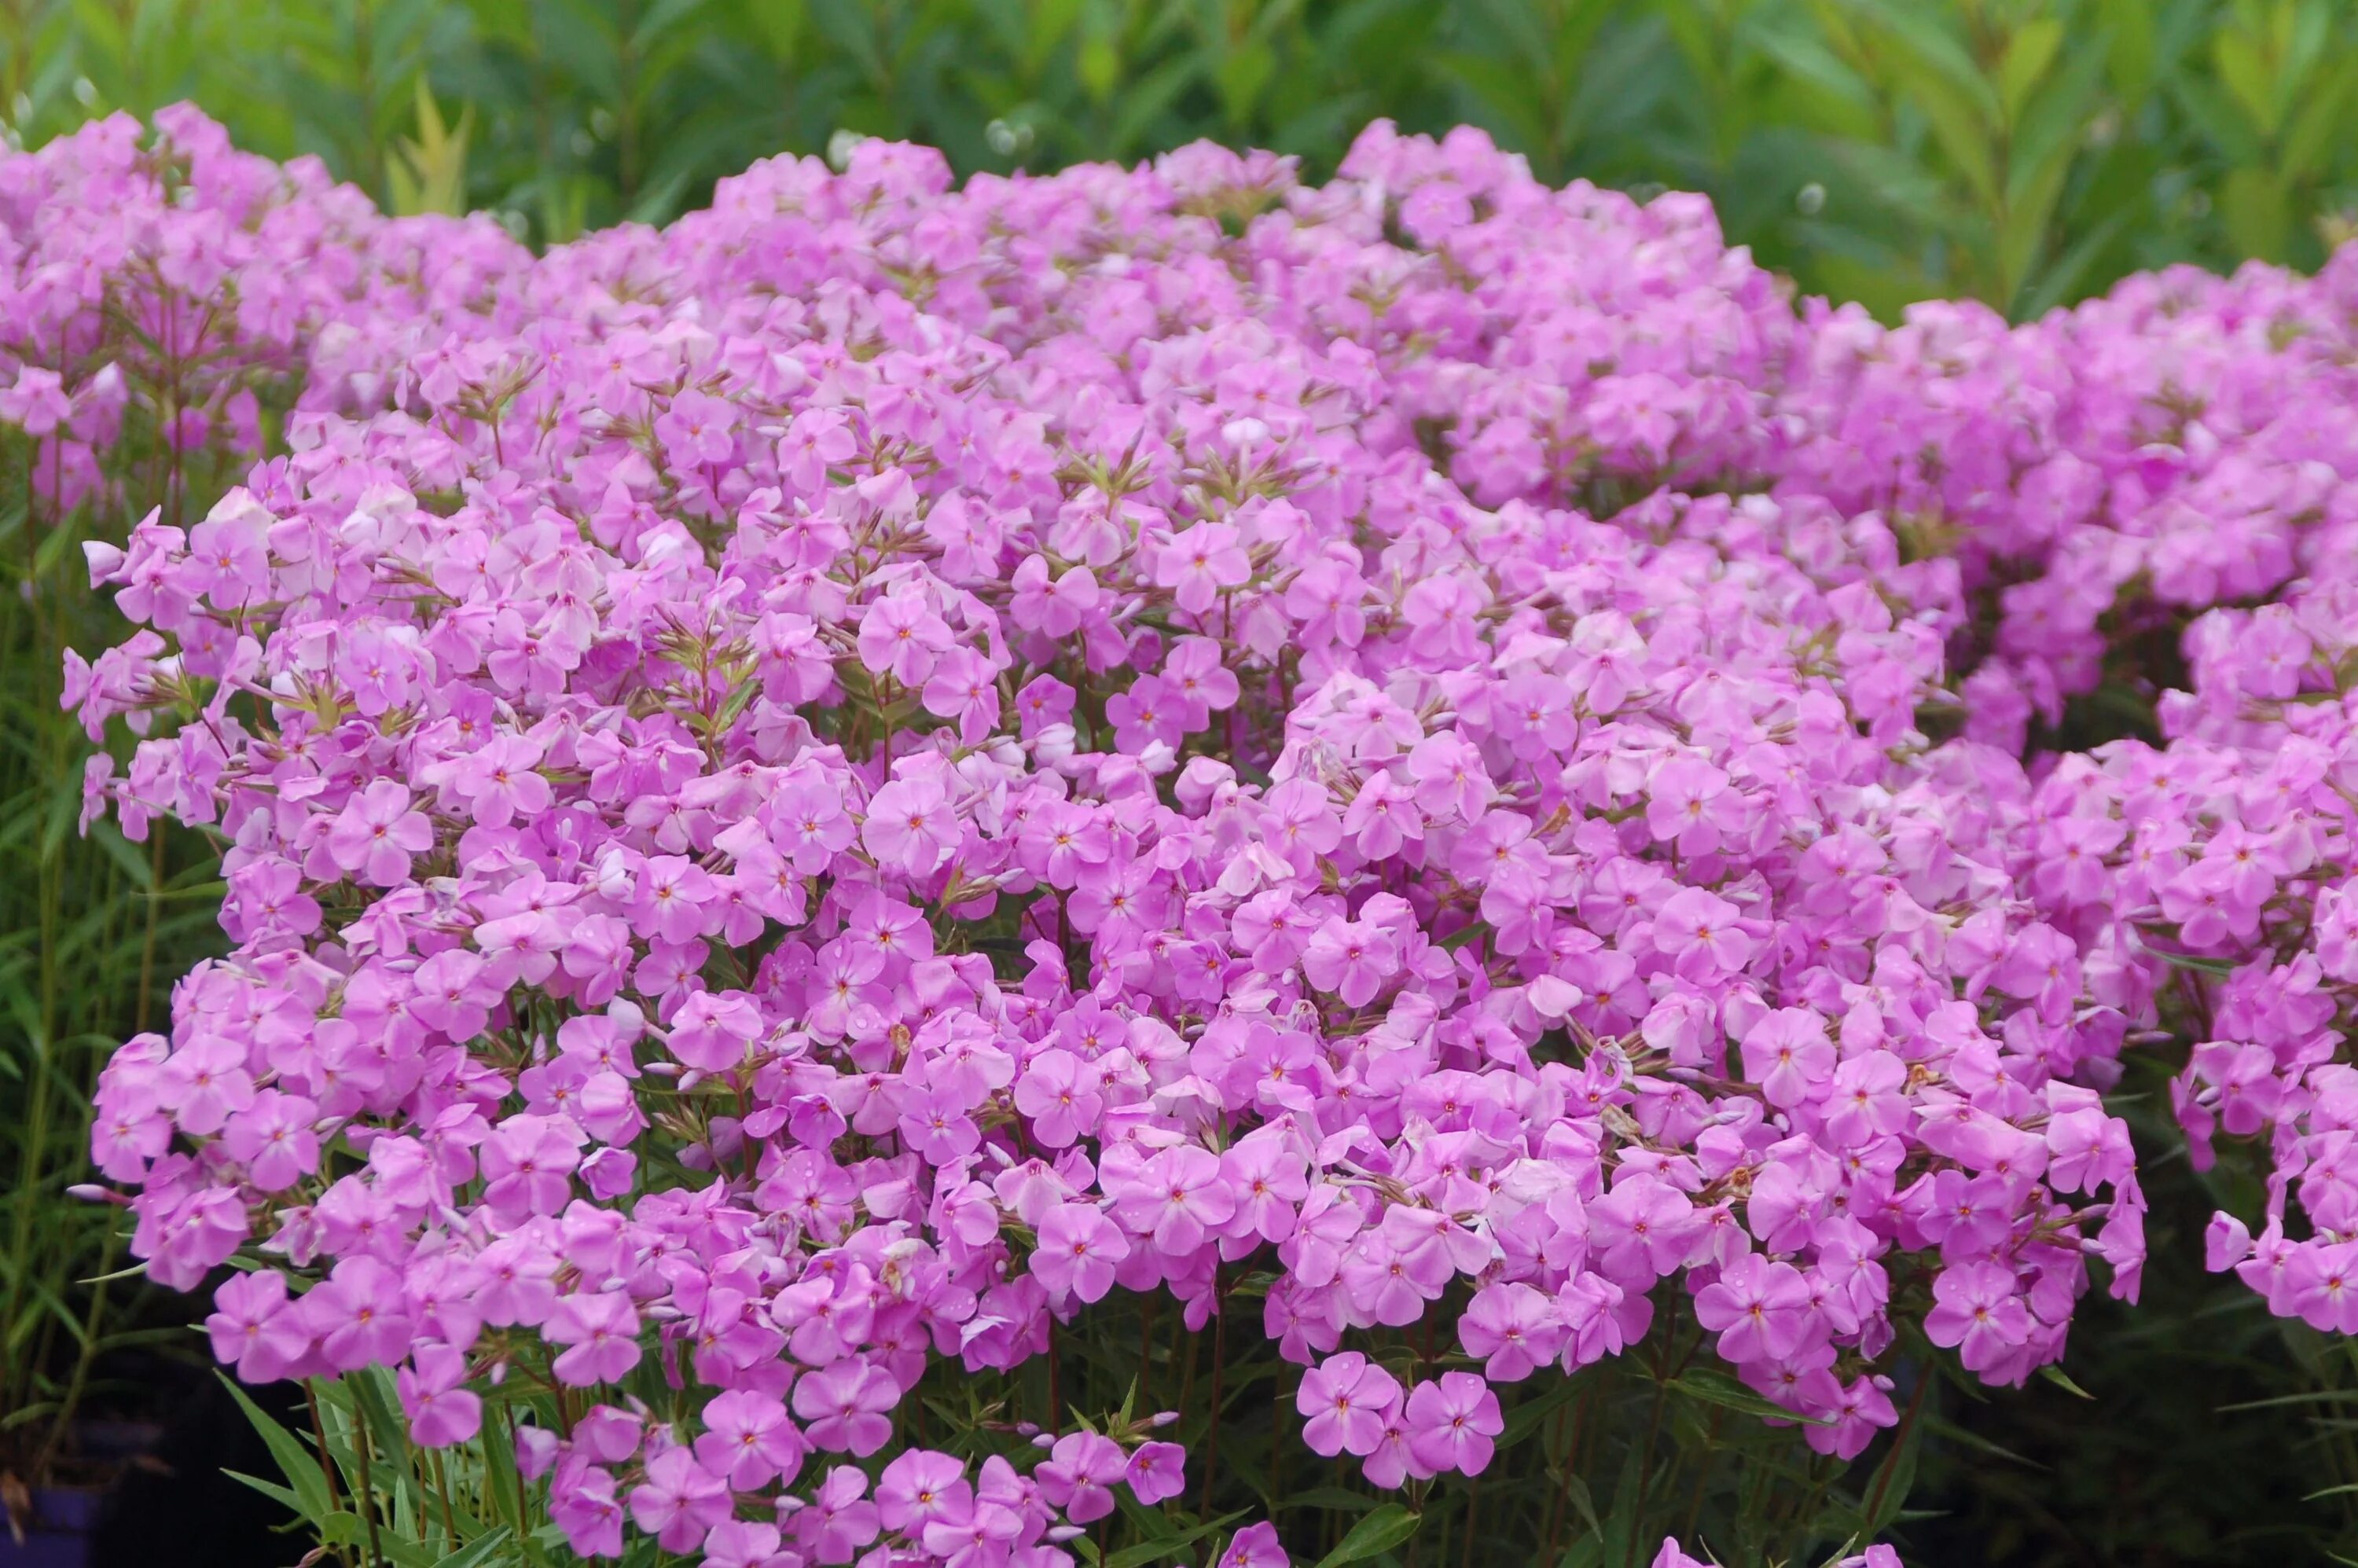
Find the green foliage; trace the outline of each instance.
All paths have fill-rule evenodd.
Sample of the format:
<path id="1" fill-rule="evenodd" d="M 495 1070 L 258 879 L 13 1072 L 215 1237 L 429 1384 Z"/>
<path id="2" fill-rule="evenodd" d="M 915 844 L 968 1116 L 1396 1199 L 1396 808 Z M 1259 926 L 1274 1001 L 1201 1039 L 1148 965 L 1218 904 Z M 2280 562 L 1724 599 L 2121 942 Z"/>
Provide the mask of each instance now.
<path id="1" fill-rule="evenodd" d="M 71 1196 L 69 1187 L 90 1179 L 90 1095 L 99 1066 L 124 1039 L 167 1020 L 171 980 L 220 944 L 218 858 L 193 836 L 163 826 L 144 844 L 131 844 L 112 823 L 78 833 L 83 762 L 93 748 L 60 704 L 65 649 L 101 646 L 124 635 L 121 618 L 90 589 L 81 542 L 123 537 L 132 519 L 94 503 L 61 511 L 32 484 L 32 443 L 14 428 L 0 432 L 0 1478 L 79 1478 L 71 1429 L 84 1401 L 106 1395 L 107 1354 L 143 1343 L 185 1341 L 186 1330 L 152 1310 L 127 1310 L 126 1231 L 119 1209 Z M 162 498 L 169 517 L 199 513 L 239 473 L 224 427 L 205 444 L 175 453 L 135 414 L 114 459 L 142 477 L 124 493 Z M 175 406 L 171 389 L 140 381 L 138 409 Z M 118 358 L 136 382 L 145 360 L 102 343 L 92 364 Z"/>
<path id="2" fill-rule="evenodd" d="M 94 113 L 192 98 L 228 124 L 240 145 L 281 157 L 310 151 L 395 208 L 487 206 L 545 242 L 622 219 L 661 221 L 704 199 L 715 179 L 781 149 L 819 154 L 844 134 L 903 136 L 941 146 L 961 171 L 1050 168 L 1084 157 L 1133 160 L 1199 137 L 1271 147 L 1328 170 L 1366 120 L 1387 115 L 1417 131 L 1472 122 L 1528 156 L 1541 177 L 1708 191 L 1730 233 L 1812 291 L 1861 300 L 1886 316 L 1917 297 L 1971 294 L 2019 317 L 2102 288 L 2125 272 L 2175 262 L 2317 261 L 2358 208 L 2358 151 L 2341 130 L 2358 93 L 2358 10 L 2342 0 L 12 0 L 0 6 L 0 112 L 19 139 L 36 143 Z"/>

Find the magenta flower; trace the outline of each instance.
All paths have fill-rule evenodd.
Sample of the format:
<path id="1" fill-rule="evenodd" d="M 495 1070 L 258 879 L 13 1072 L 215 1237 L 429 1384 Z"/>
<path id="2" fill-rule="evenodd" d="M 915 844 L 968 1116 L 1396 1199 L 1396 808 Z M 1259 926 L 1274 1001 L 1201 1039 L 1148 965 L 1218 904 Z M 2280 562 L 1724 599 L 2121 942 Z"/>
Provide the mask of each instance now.
<path id="1" fill-rule="evenodd" d="M 881 789 L 871 802 L 861 831 L 861 842 L 881 863 L 893 867 L 914 878 L 930 873 L 950 856 L 960 840 L 960 827 L 946 789 L 936 779 L 924 777 L 898 779 Z"/>
<path id="2" fill-rule="evenodd" d="M 271 1382 L 288 1374 L 310 1347 L 312 1336 L 289 1302 L 285 1275 L 265 1269 L 233 1275 L 217 1288 L 214 1295 L 215 1310 L 204 1322 L 216 1359 L 236 1368 L 241 1380 L 254 1384 Z"/>
<path id="3" fill-rule="evenodd" d="M 1123 1226 L 1135 1234 L 1151 1234 L 1156 1247 L 1166 1253 L 1184 1253 L 1203 1242 L 1207 1228 L 1229 1218 L 1236 1209 L 1236 1198 L 1223 1180 L 1219 1158 L 1198 1147 L 1181 1145 L 1162 1151 L 1117 1192 L 1111 1184 L 1108 1188 Z"/>
<path id="4" fill-rule="evenodd" d="M 1315 988 L 1335 993 L 1349 1007 L 1361 1007 L 1371 1001 L 1399 966 L 1398 945 L 1390 934 L 1364 921 L 1350 922 L 1332 917 L 1309 936 L 1302 956 L 1304 975 Z"/>
<path id="5" fill-rule="evenodd" d="M 413 1354 L 412 1364 L 396 1371 L 396 1391 L 403 1411 L 409 1421 L 411 1439 L 425 1448 L 445 1447 L 472 1440 L 481 1426 L 481 1396 L 461 1386 L 467 1374 L 463 1352 L 444 1344 L 420 1345 Z"/>
<path id="6" fill-rule="evenodd" d="M 1103 1298 L 1112 1288 L 1119 1265 L 1130 1255 L 1130 1243 L 1111 1220 L 1091 1205 L 1066 1203 L 1051 1209 L 1039 1224 L 1038 1242 L 1030 1257 L 1030 1272 L 1053 1297 L 1074 1296 L 1090 1304 Z"/>
<path id="7" fill-rule="evenodd" d="M 1495 1450 L 1494 1440 L 1505 1430 L 1498 1399 L 1481 1376 L 1455 1371 L 1444 1373 L 1436 1381 L 1421 1383 L 1410 1393 L 1406 1408 L 1410 1450 L 1416 1459 L 1435 1473 L 1453 1470 L 1467 1476 L 1477 1475 L 1489 1465 Z"/>
<path id="8" fill-rule="evenodd" d="M 1113 1513 L 1116 1504 L 1111 1487 L 1130 1476 L 1130 1460 L 1119 1444 L 1099 1433 L 1076 1433 L 1056 1439 L 1049 1459 L 1033 1473 L 1044 1497 L 1076 1524 L 1088 1524 Z"/>
<path id="9" fill-rule="evenodd" d="M 372 886 L 393 888 L 408 876 L 411 857 L 427 852 L 434 844 L 434 828 L 424 813 L 411 809 L 412 796 L 408 790 L 388 779 L 373 783 L 344 807 L 328 831 L 324 844 L 335 866 Z"/>
<path id="10" fill-rule="evenodd" d="M 319 1355 L 339 1372 L 367 1366 L 393 1366 L 408 1352 L 412 1329 L 399 1275 L 373 1257 L 351 1257 L 337 1264 L 329 1278 L 301 1297 L 299 1307 L 303 1326 L 316 1342 Z"/>
<path id="11" fill-rule="evenodd" d="M 690 1450 L 676 1446 L 653 1454 L 645 1464 L 645 1479 L 629 1492 L 628 1505 L 633 1520 L 641 1530 L 653 1533 L 665 1551 L 686 1553 L 700 1549 L 709 1530 L 729 1516 L 730 1491 L 723 1480 L 705 1471 Z"/>
<path id="12" fill-rule="evenodd" d="M 1303 1437 L 1314 1452 L 1329 1457 L 1345 1452 L 1362 1456 L 1374 1453 L 1383 1436 L 1386 1421 L 1400 1406 L 1402 1390 L 1393 1376 L 1356 1351 L 1332 1356 L 1304 1374 L 1294 1402 L 1306 1420 Z"/>
<path id="13" fill-rule="evenodd" d="M 894 592 L 870 603 L 860 622 L 857 645 L 861 662 L 872 673 L 892 677 L 906 687 L 922 688 L 938 656 L 954 645 L 949 629 L 918 592 Z"/>
<path id="14" fill-rule="evenodd" d="M 1149 1507 L 1182 1495 L 1185 1491 L 1184 1451 L 1179 1444 L 1159 1441 L 1141 1444 L 1128 1459 L 1125 1479 L 1137 1501 Z"/>
<path id="15" fill-rule="evenodd" d="M 638 1319 L 629 1301 L 618 1292 L 560 1294 L 542 1331 L 550 1343 L 569 1346 L 555 1359 L 554 1370 L 558 1379 L 573 1388 L 616 1381 L 638 1363 L 642 1352 L 637 1341 Z"/>
<path id="16" fill-rule="evenodd" d="M 795 1415 L 806 1422 L 805 1433 L 813 1446 L 863 1457 L 884 1446 L 892 1430 L 887 1414 L 898 1402 L 899 1391 L 887 1373 L 863 1360 L 841 1360 L 796 1382 L 792 1404 Z"/>
<path id="17" fill-rule="evenodd" d="M 865 1498 L 868 1477 L 855 1466 L 842 1465 L 831 1468 L 808 1506 L 793 1514 L 796 1543 L 820 1564 L 848 1563 L 879 1536 L 882 1528 L 878 1505 Z"/>
<path id="18" fill-rule="evenodd" d="M 706 1431 L 695 1440 L 695 1451 L 698 1463 L 710 1474 L 723 1478 L 733 1492 L 751 1492 L 779 1477 L 791 1481 L 799 1469 L 807 1448 L 800 1433 L 788 1420 L 784 1404 L 775 1396 L 741 1390 L 720 1393 L 706 1405 L 702 1416 Z"/>
<path id="19" fill-rule="evenodd" d="M 244 1162 L 249 1180 L 265 1191 L 282 1191 L 318 1169 L 319 1143 L 313 1126 L 319 1115 L 318 1104 L 304 1097 L 265 1088 L 254 1094 L 252 1105 L 229 1118 L 221 1143 L 229 1155 Z"/>
<path id="20" fill-rule="evenodd" d="M 1734 903 L 1699 889 L 1688 888 L 1672 894 L 1662 905 L 1655 919 L 1655 945 L 1673 961 L 1681 977 L 1704 981 L 1741 968 L 1754 951 L 1755 940 L 1739 926 L 1739 912 Z"/>
<path id="21" fill-rule="evenodd" d="M 566 1465 L 558 1467 L 550 1486 L 550 1517 L 566 1536 L 568 1544 L 578 1555 L 620 1557 L 622 1550 L 622 1527 L 624 1514 L 612 1473 L 593 1465 Z"/>
<path id="22" fill-rule="evenodd" d="M 1238 1530 L 1219 1559 L 1216 1568 L 1290 1568 L 1291 1561 L 1279 1541 L 1273 1526 L 1264 1521 L 1248 1525 Z"/>
<path id="23" fill-rule="evenodd" d="M 1819 1016 L 1802 1009 L 1781 1009 L 1768 1014 L 1743 1034 L 1741 1050 L 1746 1077 L 1760 1085 L 1764 1098 L 1773 1106 L 1789 1108 L 1823 1095 L 1835 1067 L 1835 1052 Z"/>
<path id="24" fill-rule="evenodd" d="M 742 992 L 719 993 L 701 992 L 688 998 L 672 1019 L 665 1043 L 672 1056 L 685 1065 L 705 1072 L 724 1072 L 742 1062 L 748 1048 L 763 1030 L 763 1022 L 756 1000 Z"/>
<path id="25" fill-rule="evenodd" d="M 882 1471 L 876 1485 L 874 1511 L 885 1528 L 906 1534 L 921 1534 L 924 1526 L 937 1519 L 956 1521 L 970 1516 L 974 1496 L 963 1464 L 953 1455 L 923 1449 L 910 1449 L 896 1456 Z"/>
<path id="26" fill-rule="evenodd" d="M 2017 1281 L 2010 1271 L 1993 1263 L 1967 1260 L 1943 1271 L 1934 1281 L 1935 1304 L 1925 1319 L 1925 1332 L 1935 1345 L 1957 1347 L 1964 1366 L 1976 1372 L 1993 1369 L 2008 1359 L 2028 1336 L 2032 1326 L 2029 1312 L 2017 1291 Z"/>
<path id="27" fill-rule="evenodd" d="M 1811 1293 L 1800 1272 L 1790 1266 L 1751 1252 L 1724 1268 L 1715 1281 L 1696 1294 L 1696 1316 L 1704 1327 L 1719 1333 L 1718 1351 L 1725 1359 L 1738 1364 L 1783 1359 L 1798 1349 L 1810 1321 Z"/>
<path id="28" fill-rule="evenodd" d="M 1235 527 L 1206 522 L 1178 534 L 1162 552 L 1155 572 L 1155 582 L 1173 590 L 1181 609 L 1199 616 L 1212 608 L 1220 591 L 1243 585 L 1252 575 L 1249 561 Z"/>
<path id="29" fill-rule="evenodd" d="M 1564 1336 L 1547 1298 L 1527 1283 L 1503 1282 L 1487 1286 L 1476 1292 L 1458 1325 L 1460 1342 L 1468 1355 L 1485 1359 L 1484 1379 L 1493 1382 L 1520 1381 L 1554 1359 Z"/>

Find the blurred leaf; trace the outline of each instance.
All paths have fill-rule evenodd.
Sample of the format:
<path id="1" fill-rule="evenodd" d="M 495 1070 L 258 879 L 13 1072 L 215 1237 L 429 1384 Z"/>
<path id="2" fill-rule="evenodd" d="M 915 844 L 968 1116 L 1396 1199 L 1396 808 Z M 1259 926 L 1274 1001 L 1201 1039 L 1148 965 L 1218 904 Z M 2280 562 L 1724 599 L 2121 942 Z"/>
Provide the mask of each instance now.
<path id="1" fill-rule="evenodd" d="M 1998 70 L 1997 92 L 2005 119 L 2010 124 L 2019 119 L 2025 103 L 2045 77 L 2064 38 L 2064 26 L 2059 18 L 2039 17 L 2026 24 L 2009 41 Z"/>
<path id="2" fill-rule="evenodd" d="M 2242 254 L 2272 261 L 2284 260 L 2291 231 L 2291 208 L 2283 178 L 2273 170 L 2260 168 L 2244 168 L 2229 170 L 2223 182 L 2218 200 L 2222 222 L 2231 240 Z"/>
<path id="3" fill-rule="evenodd" d="M 455 127 L 446 128 L 438 108 L 423 75 L 416 82 L 418 135 L 399 141 L 386 171 L 393 196 L 393 210 L 401 216 L 426 213 L 460 214 L 464 212 L 467 146 L 475 117 L 472 105 L 464 108 Z"/>
<path id="4" fill-rule="evenodd" d="M 1341 1568 L 1384 1553 L 1414 1535 L 1423 1522 L 1423 1516 L 1396 1503 L 1386 1503 L 1361 1519 L 1334 1549 L 1318 1561 L 1316 1568 Z"/>

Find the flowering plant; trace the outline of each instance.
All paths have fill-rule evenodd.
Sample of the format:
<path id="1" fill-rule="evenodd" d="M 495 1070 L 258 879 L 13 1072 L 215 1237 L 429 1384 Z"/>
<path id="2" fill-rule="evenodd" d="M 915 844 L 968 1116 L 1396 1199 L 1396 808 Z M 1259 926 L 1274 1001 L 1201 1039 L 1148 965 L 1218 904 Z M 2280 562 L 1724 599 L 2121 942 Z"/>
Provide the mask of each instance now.
<path id="1" fill-rule="evenodd" d="M 1896 1518 L 1931 1379 L 2018 1384 L 2057 1362 L 2091 1277 L 2135 1300 L 2144 1211 L 2125 1124 L 2104 1104 L 2122 1055 L 2198 1030 L 2179 1098 L 2196 1140 L 2267 1132 L 2277 1173 L 2261 1237 L 2223 1216 L 2212 1249 L 2286 1311 L 2349 1329 L 2351 1069 L 2333 1061 L 2347 982 L 2349 591 L 2339 584 L 2344 355 L 2283 348 L 2307 391 L 2234 402 L 2198 372 L 2332 306 L 2346 276 L 2160 281 L 2030 330 L 1930 310 L 1896 330 L 1790 302 L 1691 199 L 1547 189 L 1472 132 L 1432 143 L 1373 126 L 1323 189 L 1278 158 L 1196 146 L 1144 168 L 951 186 L 936 156 L 888 145 L 758 166 L 665 231 L 624 227 L 535 257 L 486 222 L 384 220 L 310 174 L 243 158 L 185 114 L 150 149 L 121 121 L 0 163 L 14 234 L 103 234 L 17 258 L 0 397 L 57 505 L 146 496 L 95 343 L 125 309 L 202 320 L 206 381 L 156 421 L 167 450 L 197 416 L 243 423 L 252 466 L 199 516 L 177 491 L 88 564 L 137 630 L 67 676 L 95 755 L 85 804 L 136 840 L 168 816 L 218 844 L 232 951 L 181 981 L 169 1030 L 124 1043 L 102 1076 L 92 1149 L 154 1280 L 212 1292 L 211 1346 L 248 1383 L 305 1379 L 328 1405 L 287 1476 L 329 1544 L 427 1562 L 672 1553 L 738 1566 L 1286 1561 L 1289 1467 L 1363 1515 L 1324 1560 L 1375 1558 L 1422 1532 L 1628 1561 L 1642 1518 L 1764 1551 L 1863 1547 Z M 2165 615 L 2201 611 L 2151 739 L 2022 757 L 2027 730 Z M 1792 1506 L 1758 1509 L 1714 1454 L 1751 1442 Z M 282 429 L 263 431 L 236 390 L 264 373 L 287 382 Z M 1609 1427 L 1625 1454 L 1603 1518 L 1582 1478 Z M 2226 491 L 2269 512 L 2270 550 L 2238 553 Z M 1519 1448 L 1544 1496 L 1479 1490 Z M 2311 1234 L 2285 1238 L 2295 1178 Z"/>

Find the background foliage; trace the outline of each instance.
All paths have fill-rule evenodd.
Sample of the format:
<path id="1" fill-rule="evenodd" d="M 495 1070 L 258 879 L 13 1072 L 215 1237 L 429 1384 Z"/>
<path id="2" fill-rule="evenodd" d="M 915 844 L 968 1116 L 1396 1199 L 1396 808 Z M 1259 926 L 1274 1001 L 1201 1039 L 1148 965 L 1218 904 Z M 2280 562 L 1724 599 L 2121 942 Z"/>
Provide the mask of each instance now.
<path id="1" fill-rule="evenodd" d="M 659 222 L 702 200 L 715 178 L 779 149 L 825 153 L 845 133 L 898 135 L 942 146 L 960 169 L 1046 168 L 1083 157 L 1133 159 L 1202 136 L 1298 153 L 1322 175 L 1369 117 L 1431 131 L 1470 121 L 1529 157 L 1541 178 L 1708 191 L 1728 232 L 1809 290 L 1863 300 L 1886 316 L 1924 295 L 1973 295 L 2020 318 L 2102 289 L 2125 272 L 2187 260 L 2223 268 L 2251 255 L 2309 265 L 2358 222 L 2358 8 L 2342 0 L 0 0 L 0 112 L 8 138 L 33 145 L 95 114 L 195 99 L 256 152 L 316 155 L 398 211 L 490 209 L 541 242 L 623 219 Z M 73 836 L 83 741 L 56 709 L 59 648 L 106 644 L 68 523 L 32 516 L 16 452 L 0 454 L 0 1467 L 36 1476 L 71 1455 L 69 1416 L 105 1388 L 111 1355 L 161 1334 L 90 1281 L 117 1263 L 106 1213 L 63 1200 L 82 1162 L 90 1076 L 112 1044 L 165 1012 L 160 984 L 209 946 L 217 890 L 200 845 Z M 2051 1386 L 1987 1400 L 1942 1386 L 1927 1404 L 1901 1533 L 1922 1560 L 2055 1563 L 2209 1561 L 2352 1543 L 2358 1456 L 2347 1354 L 2200 1275 L 2198 1229 L 2212 1201 L 2170 1150 L 2158 1086 L 2148 1086 L 2156 1263 L 2145 1314 L 2091 1313 L 2069 1365 L 2091 1400 Z M 1601 1489 L 1624 1469 L 1549 1428 L 1550 1458 Z"/>
<path id="2" fill-rule="evenodd" d="M 491 207 L 545 240 L 626 218 L 659 222 L 698 201 L 715 178 L 779 149 L 822 152 L 839 131 L 907 137 L 942 146 L 961 169 L 1045 168 L 1082 158 L 1134 159 L 1201 136 L 1298 153 L 1323 174 L 1367 119 L 1388 114 L 1414 131 L 1474 122 L 1529 157 L 1541 178 L 1708 191 L 1731 234 L 1811 290 L 1862 299 L 1884 313 L 1927 294 L 1970 294 L 2020 316 L 2099 290 L 2125 272 L 2185 260 L 2223 267 L 2248 256 L 2313 264 L 2358 207 L 2358 142 L 2342 134 L 2358 85 L 2358 9 L 2341 0 L 7 0 L 0 5 L 0 106 L 14 135 L 34 143 L 94 112 L 195 99 L 228 124 L 242 146 L 279 157 L 310 151 L 398 208 Z"/>

